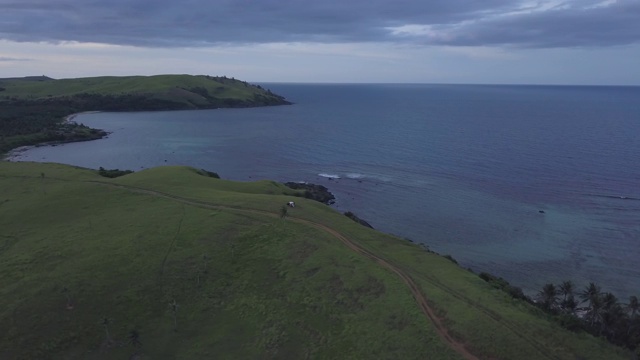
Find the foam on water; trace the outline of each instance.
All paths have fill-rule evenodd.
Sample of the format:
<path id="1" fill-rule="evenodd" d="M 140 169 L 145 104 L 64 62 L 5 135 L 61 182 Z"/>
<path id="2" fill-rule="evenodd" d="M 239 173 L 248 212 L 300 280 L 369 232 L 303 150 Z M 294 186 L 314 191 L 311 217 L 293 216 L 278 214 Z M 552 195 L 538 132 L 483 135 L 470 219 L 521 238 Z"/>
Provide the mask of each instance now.
<path id="1" fill-rule="evenodd" d="M 365 177 L 365 175 L 358 173 L 347 173 L 346 176 L 346 178 L 353 179 L 361 179 Z"/>
<path id="2" fill-rule="evenodd" d="M 331 179 L 340 179 L 341 177 L 339 175 L 335 174 L 319 173 L 318 176 Z"/>

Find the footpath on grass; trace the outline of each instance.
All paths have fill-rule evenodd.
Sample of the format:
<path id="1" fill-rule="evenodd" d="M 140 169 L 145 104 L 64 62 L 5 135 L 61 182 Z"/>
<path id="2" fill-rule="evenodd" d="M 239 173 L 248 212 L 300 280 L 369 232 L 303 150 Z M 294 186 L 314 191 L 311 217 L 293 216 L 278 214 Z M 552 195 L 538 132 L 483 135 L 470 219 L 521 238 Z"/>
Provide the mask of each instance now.
<path id="1" fill-rule="evenodd" d="M 435 313 L 434 309 L 429 305 L 425 296 L 411 277 L 399 267 L 377 255 L 370 252 L 343 235 L 334 229 L 323 224 L 291 216 L 286 216 L 289 220 L 309 226 L 326 232 L 339 240 L 351 250 L 372 260 L 381 266 L 396 274 L 408 287 L 421 310 L 428 319 L 435 327 L 436 331 L 441 338 L 446 343 L 457 353 L 467 360 L 479 360 L 479 358 L 473 354 L 465 347 L 463 343 L 453 338 L 449 333 L 441 320 Z M 136 192 L 170 199 L 185 204 L 208 209 L 224 210 L 262 215 L 276 218 L 281 216 L 275 213 L 262 210 L 218 205 L 207 202 L 199 201 L 185 198 L 158 191 L 131 186 L 98 181 L 88 181 L 90 182 L 108 186 L 121 188 Z"/>
<path id="2" fill-rule="evenodd" d="M 464 359 L 473 360 L 480 359 L 468 349 L 462 341 L 455 339 L 445 325 L 444 319 L 437 316 L 434 308 L 429 305 L 428 299 L 408 271 L 396 264 L 374 253 L 327 225 L 293 216 L 287 216 L 287 220 L 309 226 L 325 232 L 339 240 L 351 250 L 375 262 L 398 276 L 403 283 L 408 287 L 420 309 L 428 320 L 433 324 L 437 333 L 447 345 Z M 80 182 L 118 188 L 133 192 L 169 199 L 183 204 L 207 209 L 222 210 L 279 218 L 279 213 L 256 209 L 221 205 L 209 202 L 186 198 L 159 191 L 133 186 L 95 180 L 79 180 Z M 505 319 L 498 318 L 493 312 L 427 275 L 417 275 L 420 280 L 425 280 L 486 315 L 490 318 L 508 329 L 517 336 L 530 344 L 542 358 L 551 359 L 560 359 L 560 357 L 548 351 L 544 345 L 522 333 Z M 78 180 L 47 177 L 50 179 L 73 182 Z M 31 176 L 15 176 L 22 178 L 36 178 Z"/>

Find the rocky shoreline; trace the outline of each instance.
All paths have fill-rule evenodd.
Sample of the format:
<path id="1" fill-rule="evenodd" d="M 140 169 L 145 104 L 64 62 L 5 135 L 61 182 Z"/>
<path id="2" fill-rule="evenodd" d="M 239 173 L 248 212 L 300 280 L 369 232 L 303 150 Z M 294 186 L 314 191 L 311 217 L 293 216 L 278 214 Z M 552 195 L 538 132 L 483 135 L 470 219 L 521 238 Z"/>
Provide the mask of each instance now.
<path id="1" fill-rule="evenodd" d="M 357 216 L 352 212 L 350 211 L 348 211 L 344 213 L 344 215 L 363 226 L 373 229 L 374 229 L 372 225 L 371 225 L 366 221 L 362 219 Z"/>
<path id="2" fill-rule="evenodd" d="M 331 205 L 335 203 L 335 197 L 325 186 L 303 182 L 287 182 L 283 184 L 294 190 L 304 190 L 304 193 L 296 196 L 303 197 L 317 201 L 327 205 Z M 375 229 L 368 222 L 360 218 L 350 211 L 346 211 L 344 215 L 356 222 L 368 228 Z"/>
<path id="3" fill-rule="evenodd" d="M 298 196 L 303 197 L 310 199 L 323 203 L 327 205 L 331 205 L 335 203 L 335 197 L 325 186 L 314 184 L 302 182 L 287 182 L 283 184 L 292 189 L 297 190 L 304 190 L 304 193 Z"/>

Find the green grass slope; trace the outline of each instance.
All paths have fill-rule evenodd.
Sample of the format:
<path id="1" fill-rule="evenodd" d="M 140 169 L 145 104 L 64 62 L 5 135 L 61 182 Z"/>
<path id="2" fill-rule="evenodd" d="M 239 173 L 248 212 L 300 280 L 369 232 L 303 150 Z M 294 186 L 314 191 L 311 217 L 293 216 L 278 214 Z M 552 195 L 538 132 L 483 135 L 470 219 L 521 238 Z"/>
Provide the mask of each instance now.
<path id="1" fill-rule="evenodd" d="M 239 183 L 206 177 L 189 167 L 160 167 L 112 179 L 99 177 L 96 171 L 55 164 L 0 162 L 0 330 L 0 359 L 119 359 L 136 355 L 141 359 L 301 359 L 464 359 L 449 342 L 461 344 L 478 359 L 629 359 L 629 354 L 589 335 L 566 332 L 528 304 L 516 301 L 450 261 L 403 240 L 360 226 L 327 206 L 305 199 L 293 197 L 294 191 L 274 182 Z M 338 232 L 358 247 L 382 257 L 412 278 L 452 340 L 448 342 L 438 333 L 443 330 L 423 313 L 405 282 L 394 272 L 349 247 L 337 237 Z M 297 205 L 281 218 L 282 205 L 293 198 Z"/>
<path id="2" fill-rule="evenodd" d="M 125 94 L 147 95 L 153 98 L 177 102 L 193 108 L 223 105 L 225 100 L 232 100 L 240 104 L 245 101 L 247 106 L 254 102 L 258 104 L 272 102 L 276 104 L 286 103 L 283 98 L 257 86 L 249 84 L 243 81 L 222 77 L 183 75 L 158 75 L 154 76 L 131 76 L 117 77 L 113 76 L 65 79 L 56 80 L 45 77 L 18 78 L 0 79 L 0 98 L 28 100 L 48 99 L 62 97 L 71 97 L 83 94 L 93 94 L 105 96 L 119 96 Z M 103 110 L 98 108 L 92 110 Z"/>

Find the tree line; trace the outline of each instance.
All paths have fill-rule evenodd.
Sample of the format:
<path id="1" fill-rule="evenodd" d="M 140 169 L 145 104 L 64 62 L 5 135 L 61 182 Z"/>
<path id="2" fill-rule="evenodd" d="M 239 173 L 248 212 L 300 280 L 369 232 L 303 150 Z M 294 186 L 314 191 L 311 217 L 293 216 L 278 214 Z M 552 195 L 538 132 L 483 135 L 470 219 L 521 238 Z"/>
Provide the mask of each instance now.
<path id="1" fill-rule="evenodd" d="M 205 94 L 209 103 L 203 105 L 157 98 L 150 95 L 136 94 L 105 95 L 89 93 L 82 93 L 71 96 L 53 97 L 38 99 L 23 99 L 15 97 L 7 96 L 0 100 L 0 154 L 20 146 L 34 145 L 46 142 L 80 141 L 100 138 L 107 134 L 96 129 L 81 128 L 76 124 L 64 124 L 62 120 L 67 116 L 75 113 L 87 111 L 151 111 L 178 110 L 198 108 L 241 107 L 282 104 L 283 99 L 256 94 L 250 100 L 232 99 L 218 99 L 209 95 L 205 88 L 194 89 Z"/>
<path id="2" fill-rule="evenodd" d="M 557 286 L 552 283 L 546 283 L 537 295 L 537 304 L 544 310 L 560 319 L 561 323 L 570 330 L 584 330 L 596 336 L 604 337 L 612 343 L 632 349 L 637 349 L 640 342 L 640 319 L 639 315 L 640 307 L 637 296 L 630 296 L 627 302 L 622 302 L 612 293 L 602 291 L 600 287 L 592 282 L 582 289 L 577 289 L 571 281 L 565 281 Z"/>
<path id="3" fill-rule="evenodd" d="M 78 112 L 97 110 L 112 111 L 165 110 L 170 110 L 184 108 L 183 104 L 171 101 L 151 98 L 147 96 L 130 94 L 124 95 L 79 94 L 72 96 L 56 97 L 32 100 L 8 97 L 0 101 L 0 154 L 16 147 L 49 142 L 80 141 L 101 138 L 107 134 L 103 131 L 72 123 L 62 123 L 65 117 Z"/>
<path id="4" fill-rule="evenodd" d="M 571 281 L 565 281 L 558 285 L 551 283 L 546 283 L 533 299 L 527 296 L 517 287 L 512 286 L 505 280 L 487 273 L 481 273 L 480 277 L 495 287 L 504 291 L 513 297 L 526 301 L 542 310 L 548 314 L 563 327 L 574 332 L 584 331 L 598 337 L 604 338 L 613 344 L 627 348 L 636 352 L 640 352 L 640 306 L 637 296 L 630 296 L 627 301 L 621 301 L 611 292 L 602 291 L 601 287 L 592 282 L 583 288 L 579 288 Z"/>

